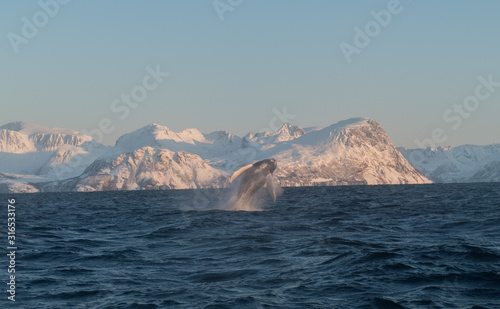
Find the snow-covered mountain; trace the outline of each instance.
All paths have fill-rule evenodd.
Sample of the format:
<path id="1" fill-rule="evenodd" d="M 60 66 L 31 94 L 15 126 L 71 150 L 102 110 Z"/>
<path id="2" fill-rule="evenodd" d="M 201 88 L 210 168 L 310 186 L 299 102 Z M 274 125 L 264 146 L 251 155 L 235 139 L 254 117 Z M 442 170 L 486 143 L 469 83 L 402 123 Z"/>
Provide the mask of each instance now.
<path id="1" fill-rule="evenodd" d="M 22 153 L 35 151 L 36 149 L 32 141 L 24 134 L 20 133 L 16 131 L 5 129 L 1 129 L 3 127 L 0 127 L 0 148 L 0 152 L 17 153 Z"/>
<path id="2" fill-rule="evenodd" d="M 56 128 L 51 128 L 20 122 L 13 122 L 0 127 L 0 172 L 9 175 L 38 176 L 42 176 L 42 180 L 48 180 L 63 179 L 80 175 L 86 167 L 98 158 L 105 155 L 109 148 L 94 141 L 91 137 L 72 130 Z"/>
<path id="3" fill-rule="evenodd" d="M 431 183 L 428 179 L 411 165 L 399 152 L 391 142 L 389 136 L 375 120 L 363 118 L 354 118 L 317 130 L 305 133 L 290 141 L 279 143 L 274 146 L 263 151 L 259 157 L 275 157 L 279 163 L 280 168 L 275 173 L 281 186 L 339 185 L 348 184 L 408 184 Z"/>
<path id="4" fill-rule="evenodd" d="M 141 148 L 147 146 L 155 148 L 168 149 L 172 151 L 182 151 L 200 155 L 205 159 L 210 157 L 223 155 L 229 151 L 233 151 L 238 148 L 241 142 L 241 138 L 225 131 L 218 131 L 207 134 L 202 134 L 199 130 L 194 128 L 186 129 L 178 133 L 171 130 L 167 127 L 153 123 L 130 133 L 125 134 L 118 139 L 115 146 L 119 151 L 130 152 Z"/>
<path id="5" fill-rule="evenodd" d="M 98 159 L 88 166 L 80 176 L 57 182 L 42 183 L 38 187 L 46 191 L 85 191 L 159 189 L 177 189 L 222 187 L 226 184 L 228 176 L 225 172 L 215 169 L 208 164 L 199 156 L 184 152 L 175 152 L 165 149 L 160 149 L 146 146 L 132 152 L 119 155 L 112 159 Z"/>
<path id="6" fill-rule="evenodd" d="M 432 182 L 411 165 L 395 147 L 386 133 L 374 119 L 354 118 L 327 127 L 303 128 L 285 123 L 277 132 L 250 133 L 242 138 L 225 131 L 220 131 L 204 134 L 196 129 L 187 129 L 177 133 L 162 125 L 151 124 L 120 137 L 113 147 L 100 145 L 87 136 L 71 130 L 51 129 L 16 122 L 0 127 L 5 132 L 2 142 L 6 145 L 0 153 L 0 192 L 65 191 L 206 188 L 227 186 L 229 176 L 240 167 L 265 158 L 274 157 L 279 161 L 275 175 L 281 186 L 335 185 L 352 184 L 401 184 L 428 183 Z"/>
<path id="7" fill-rule="evenodd" d="M 403 155 L 418 169 L 424 173 L 429 178 L 436 182 L 443 182 L 447 183 L 460 182 L 500 182 L 500 144 L 493 144 L 484 146 L 468 145 L 453 147 L 444 147 L 420 149 L 414 149 L 398 148 Z"/>
<path id="8" fill-rule="evenodd" d="M 289 123 L 285 123 L 276 133 L 264 132 L 257 133 L 251 132 L 244 137 L 248 140 L 258 144 L 263 144 L 267 145 L 281 142 L 288 141 L 298 138 L 306 133 L 303 129 L 298 126 L 293 126 Z"/>
<path id="9" fill-rule="evenodd" d="M 0 127 L 0 152 L 17 153 L 23 153 L 35 151 L 44 151 L 55 150 L 63 145 L 79 146 L 85 142 L 89 142 L 93 139 L 90 136 L 84 135 L 72 130 L 55 128 L 51 129 L 36 125 L 27 124 L 23 122 L 13 122 Z"/>

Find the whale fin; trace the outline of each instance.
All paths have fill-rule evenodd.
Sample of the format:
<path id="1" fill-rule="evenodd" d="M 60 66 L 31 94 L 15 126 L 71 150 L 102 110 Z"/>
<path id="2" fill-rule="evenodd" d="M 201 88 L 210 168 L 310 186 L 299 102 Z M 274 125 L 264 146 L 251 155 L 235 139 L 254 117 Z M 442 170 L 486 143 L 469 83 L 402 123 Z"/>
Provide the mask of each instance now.
<path id="1" fill-rule="evenodd" d="M 245 171 L 253 166 L 253 164 L 248 164 L 250 165 L 245 166 L 234 172 L 234 173 L 231 177 L 229 182 L 232 183 L 232 181 L 242 174 Z"/>
<path id="2" fill-rule="evenodd" d="M 277 193 L 276 194 L 277 188 L 277 184 L 274 179 L 271 173 L 267 176 L 266 183 L 266 187 L 274 203 L 276 201 L 276 197 Z"/>

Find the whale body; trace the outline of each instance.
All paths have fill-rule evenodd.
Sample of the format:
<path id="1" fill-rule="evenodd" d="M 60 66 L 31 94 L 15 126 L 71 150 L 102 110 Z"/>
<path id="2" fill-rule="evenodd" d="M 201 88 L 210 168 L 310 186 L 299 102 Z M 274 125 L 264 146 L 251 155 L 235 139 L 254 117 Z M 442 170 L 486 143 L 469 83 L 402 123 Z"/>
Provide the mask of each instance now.
<path id="1" fill-rule="evenodd" d="M 234 173 L 230 179 L 230 183 L 235 179 L 241 176 L 241 181 L 239 185 L 237 197 L 237 203 L 249 203 L 259 189 L 265 185 L 274 203 L 276 197 L 277 185 L 274 180 L 272 174 L 277 166 L 277 161 L 273 158 L 259 161 L 241 168 Z"/>

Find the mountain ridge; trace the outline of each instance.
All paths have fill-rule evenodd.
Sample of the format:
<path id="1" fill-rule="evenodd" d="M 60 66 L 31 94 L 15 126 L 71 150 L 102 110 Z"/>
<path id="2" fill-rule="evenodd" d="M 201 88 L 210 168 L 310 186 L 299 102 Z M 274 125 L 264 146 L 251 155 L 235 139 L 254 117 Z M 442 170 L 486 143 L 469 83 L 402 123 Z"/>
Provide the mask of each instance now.
<path id="1" fill-rule="evenodd" d="M 3 191 L 14 191 L 24 187 L 27 192 L 162 189 L 227 187 L 229 175 L 240 167 L 265 158 L 274 157 L 278 160 L 278 168 L 275 173 L 278 182 L 283 186 L 338 185 L 353 184 L 397 184 L 428 183 L 432 182 L 409 163 L 391 142 L 387 133 L 375 120 L 367 118 L 351 118 L 328 126 L 306 128 L 286 123 L 274 132 L 247 133 L 243 138 L 223 130 L 204 134 L 194 127 L 176 132 L 165 126 L 153 123 L 125 134 L 118 138 L 114 146 L 105 146 L 73 130 L 55 129 L 52 133 L 47 127 L 36 133 L 36 125 L 11 123 L 9 127 L 18 131 L 2 129 L 28 136 L 38 136 L 33 141 L 38 141 L 38 146 L 33 146 L 30 151 L 15 153 L 0 152 L 0 158 L 11 160 L 10 168 L 0 165 L 0 170 L 3 174 Z M 29 169 L 20 167 L 22 162 L 30 156 L 35 158 Z M 27 135 L 22 130 L 31 132 Z"/>
<path id="2" fill-rule="evenodd" d="M 409 149 L 401 147 L 397 148 L 408 160 L 409 162 L 435 182 L 446 183 L 471 182 L 500 182 L 500 143 L 481 146 L 475 145 L 448 146 L 446 147 Z"/>

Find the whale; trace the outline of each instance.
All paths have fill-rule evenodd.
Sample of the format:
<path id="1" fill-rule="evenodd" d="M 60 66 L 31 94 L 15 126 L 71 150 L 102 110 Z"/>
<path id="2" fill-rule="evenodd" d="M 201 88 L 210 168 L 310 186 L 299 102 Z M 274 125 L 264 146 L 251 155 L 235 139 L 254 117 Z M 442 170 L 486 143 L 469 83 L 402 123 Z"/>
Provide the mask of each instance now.
<path id="1" fill-rule="evenodd" d="M 277 166 L 276 159 L 272 158 L 259 161 L 255 163 L 245 166 L 234 172 L 230 179 L 231 184 L 236 178 L 241 177 L 241 180 L 239 184 L 236 203 L 250 203 L 256 193 L 265 185 L 274 203 L 276 201 L 277 185 L 273 178 L 273 173 Z"/>

